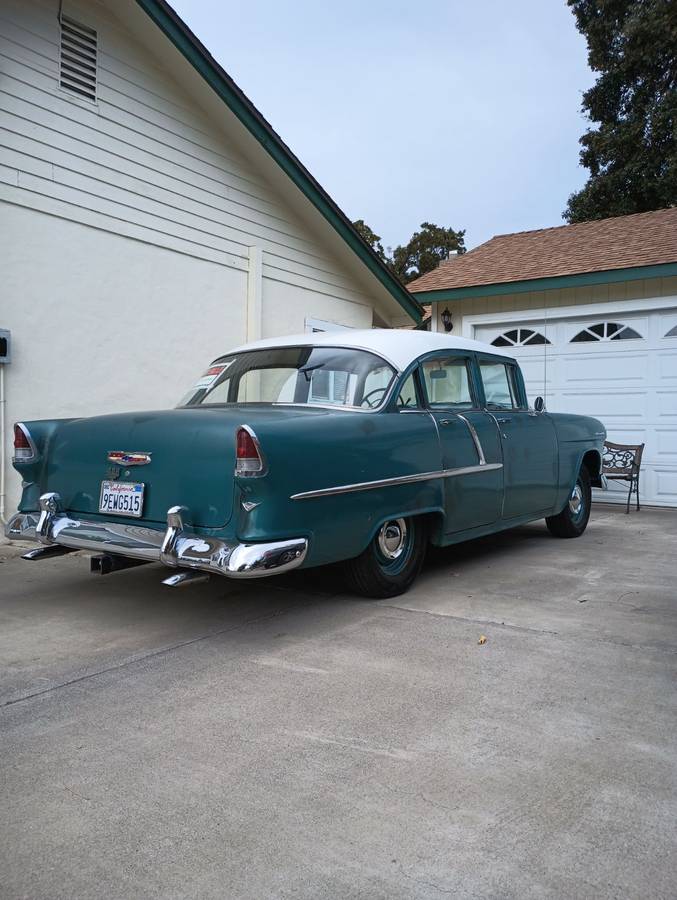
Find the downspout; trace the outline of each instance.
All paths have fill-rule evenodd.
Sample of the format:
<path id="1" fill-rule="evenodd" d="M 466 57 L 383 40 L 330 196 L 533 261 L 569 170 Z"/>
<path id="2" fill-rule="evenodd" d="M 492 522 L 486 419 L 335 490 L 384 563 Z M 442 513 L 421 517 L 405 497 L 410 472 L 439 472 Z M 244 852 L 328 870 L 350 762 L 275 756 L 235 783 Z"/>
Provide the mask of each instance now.
<path id="1" fill-rule="evenodd" d="M 6 491 L 6 477 L 5 473 L 6 465 L 6 430 L 5 421 L 6 417 L 5 413 L 6 401 L 5 403 L 4 365 L 0 362 L 0 524 L 4 527 L 7 523 L 5 513 Z"/>

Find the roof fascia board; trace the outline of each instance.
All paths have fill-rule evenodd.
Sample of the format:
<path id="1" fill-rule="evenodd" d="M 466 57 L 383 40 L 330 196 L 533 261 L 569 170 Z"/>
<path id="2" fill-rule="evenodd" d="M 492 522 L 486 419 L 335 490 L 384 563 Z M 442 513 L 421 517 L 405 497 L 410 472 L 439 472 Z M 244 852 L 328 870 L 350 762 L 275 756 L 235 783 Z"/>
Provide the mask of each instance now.
<path id="1" fill-rule="evenodd" d="M 588 286 L 607 283 L 637 280 L 647 278 L 677 276 L 677 262 L 655 265 L 624 268 L 561 276 L 557 276 L 520 281 L 470 286 L 466 287 L 415 292 L 417 299 L 423 303 L 463 300 L 469 298 L 495 296 L 507 294 Z"/>
<path id="2" fill-rule="evenodd" d="M 229 76 L 208 53 L 205 48 L 165 0 L 135 0 L 138 4 L 227 106 L 237 118 L 334 229 L 417 325 L 422 320 L 422 310 L 419 304 L 365 243 L 347 218 L 289 149 Z"/>

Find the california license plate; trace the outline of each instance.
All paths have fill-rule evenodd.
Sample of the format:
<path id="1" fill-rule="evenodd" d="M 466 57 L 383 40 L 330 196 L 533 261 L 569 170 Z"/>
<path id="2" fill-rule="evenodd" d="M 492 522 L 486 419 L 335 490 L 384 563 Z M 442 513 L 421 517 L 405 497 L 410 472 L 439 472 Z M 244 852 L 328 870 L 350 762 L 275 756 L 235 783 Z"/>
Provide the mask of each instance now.
<path id="1" fill-rule="evenodd" d="M 102 481 L 99 508 L 99 512 L 103 513 L 134 517 L 141 517 L 143 512 L 144 483 L 132 483 L 112 481 Z"/>

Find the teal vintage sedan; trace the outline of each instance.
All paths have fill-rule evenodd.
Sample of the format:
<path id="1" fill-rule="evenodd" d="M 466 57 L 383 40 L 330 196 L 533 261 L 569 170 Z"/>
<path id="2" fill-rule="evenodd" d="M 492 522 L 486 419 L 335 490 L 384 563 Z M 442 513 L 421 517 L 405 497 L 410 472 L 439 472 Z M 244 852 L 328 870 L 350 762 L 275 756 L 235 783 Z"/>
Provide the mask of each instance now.
<path id="1" fill-rule="evenodd" d="M 595 418 L 546 412 L 540 397 L 530 409 L 517 361 L 495 347 L 448 335 L 404 330 L 366 330 L 301 335 L 255 342 L 235 349 L 213 361 L 175 409 L 16 423 L 14 465 L 25 484 L 20 506 L 5 530 L 9 538 L 35 541 L 39 545 L 23 558 L 37 560 L 81 549 L 95 552 L 91 567 L 102 574 L 146 562 L 160 562 L 174 570 L 163 582 L 174 587 L 215 574 L 239 579 L 266 576 L 340 562 L 351 590 L 370 597 L 389 597 L 406 591 L 420 570 L 428 544 L 449 545 L 543 518 L 555 537 L 580 537 L 590 516 L 591 485 L 602 485 L 601 462 L 606 429 Z"/>

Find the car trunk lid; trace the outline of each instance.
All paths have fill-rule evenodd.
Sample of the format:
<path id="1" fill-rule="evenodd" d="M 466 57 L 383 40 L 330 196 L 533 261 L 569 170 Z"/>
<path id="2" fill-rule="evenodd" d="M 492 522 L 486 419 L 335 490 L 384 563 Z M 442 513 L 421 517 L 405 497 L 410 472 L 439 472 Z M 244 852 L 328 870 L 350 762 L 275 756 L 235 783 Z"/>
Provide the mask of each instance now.
<path id="1" fill-rule="evenodd" d="M 208 528 L 226 526 L 232 515 L 234 485 L 235 435 L 242 416 L 239 411 L 210 408 L 128 413 L 73 420 L 61 425 L 50 443 L 45 480 L 48 490 L 60 493 L 64 510 L 77 514 L 98 514 L 102 481 L 141 483 L 145 486 L 142 517 L 128 521 L 165 522 L 168 508 L 175 505 L 185 505 L 189 510 L 191 525 Z M 112 451 L 148 455 L 150 462 L 136 465 L 134 457 L 128 461 L 108 458 Z"/>

